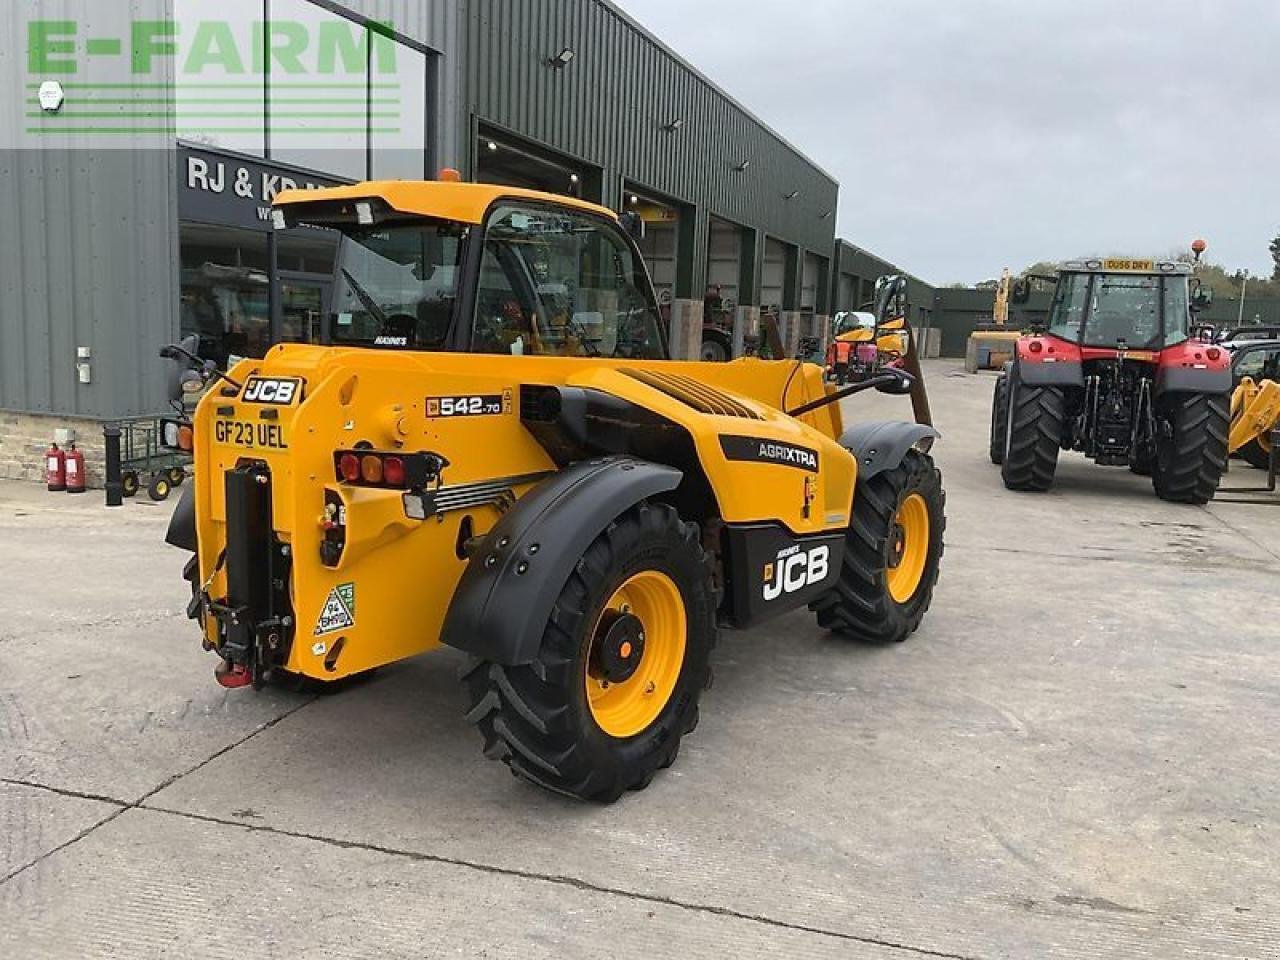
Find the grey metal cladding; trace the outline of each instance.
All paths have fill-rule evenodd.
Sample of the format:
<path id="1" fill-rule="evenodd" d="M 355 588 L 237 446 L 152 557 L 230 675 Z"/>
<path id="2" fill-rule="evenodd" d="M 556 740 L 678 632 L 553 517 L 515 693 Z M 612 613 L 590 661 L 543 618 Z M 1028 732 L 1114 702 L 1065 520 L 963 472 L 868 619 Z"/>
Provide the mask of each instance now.
<path id="1" fill-rule="evenodd" d="M 126 149 L 90 149 L 87 141 L 75 134 L 46 149 L 0 149 L 0 215 L 8 240 L 0 246 L 0 408 L 92 416 L 117 416 L 155 412 L 164 406 L 164 372 L 155 351 L 174 334 L 177 324 L 177 221 L 172 142 L 162 134 L 139 134 Z M 23 95 L 0 98 L 0 121 L 8 131 L 22 130 L 30 103 L 25 57 L 28 18 L 79 21 L 85 35 L 118 33 L 119 10 L 112 5 L 70 0 L 44 0 L 34 3 L 5 4 L 0 12 L 0 35 L 15 39 L 0 56 L 0 89 L 22 91 Z M 138 18 L 164 18 L 170 9 L 166 0 L 134 0 L 127 15 Z M 80 385 L 76 373 L 76 348 L 87 347 L 92 351 L 93 383 Z"/>
<path id="2" fill-rule="evenodd" d="M 709 213 L 755 228 L 827 258 L 832 247 L 838 186 L 835 180 L 613 5 L 602 0 L 468 0 L 463 87 L 465 99 L 478 118 L 597 165 L 609 175 L 629 177 L 638 184 L 685 202 L 696 202 Z M 566 47 L 575 51 L 574 61 L 560 70 L 546 63 Z M 678 131 L 663 129 L 676 118 L 685 122 Z M 735 169 L 744 160 L 751 162 L 746 172 Z"/>

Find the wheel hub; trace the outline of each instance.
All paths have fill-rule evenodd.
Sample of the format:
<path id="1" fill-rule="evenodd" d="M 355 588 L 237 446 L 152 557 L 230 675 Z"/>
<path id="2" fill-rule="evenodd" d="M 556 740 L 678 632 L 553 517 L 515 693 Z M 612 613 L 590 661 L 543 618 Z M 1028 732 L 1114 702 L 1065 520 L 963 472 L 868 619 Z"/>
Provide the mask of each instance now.
<path id="1" fill-rule="evenodd" d="M 614 684 L 624 683 L 634 675 L 644 656 L 645 636 L 643 622 L 631 612 L 609 611 L 602 620 L 593 649 L 598 662 L 592 665 L 592 673 L 604 681 Z"/>
<path id="2" fill-rule="evenodd" d="M 890 532 L 888 565 L 889 569 L 896 569 L 901 565 L 906 549 L 906 536 L 904 528 L 900 522 L 895 521 Z"/>

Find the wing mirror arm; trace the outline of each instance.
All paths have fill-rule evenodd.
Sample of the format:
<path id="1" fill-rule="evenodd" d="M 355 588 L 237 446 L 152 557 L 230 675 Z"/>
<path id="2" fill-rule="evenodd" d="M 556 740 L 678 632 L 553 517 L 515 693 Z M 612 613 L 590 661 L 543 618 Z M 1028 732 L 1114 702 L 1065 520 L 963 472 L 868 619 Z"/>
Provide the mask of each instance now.
<path id="1" fill-rule="evenodd" d="M 788 416 L 797 417 L 829 405 L 861 392 L 872 389 L 880 389 L 893 394 L 908 394 L 916 382 L 916 377 L 902 370 L 896 369 L 886 371 L 859 383 L 853 384 L 819 399 L 786 411 Z"/>
<path id="2" fill-rule="evenodd" d="M 170 344 L 159 351 L 160 358 L 174 361 L 186 367 L 186 372 L 197 372 L 203 380 L 218 379 L 224 381 L 239 391 L 243 390 L 243 385 L 219 369 L 213 361 L 202 359 L 182 345 Z"/>

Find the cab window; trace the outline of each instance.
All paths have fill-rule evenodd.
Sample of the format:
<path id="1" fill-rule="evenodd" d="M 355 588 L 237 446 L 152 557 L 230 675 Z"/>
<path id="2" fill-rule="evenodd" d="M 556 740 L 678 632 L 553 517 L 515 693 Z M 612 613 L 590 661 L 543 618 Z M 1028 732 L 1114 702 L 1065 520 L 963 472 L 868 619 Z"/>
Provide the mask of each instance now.
<path id="1" fill-rule="evenodd" d="M 600 218 L 535 206 L 502 205 L 488 219 L 480 272 L 473 329 L 474 351 L 517 355 L 625 357 L 655 359 L 665 356 L 663 336 L 643 265 L 618 229 Z"/>
<path id="2" fill-rule="evenodd" d="M 1246 376 L 1258 381 L 1269 379 L 1280 381 L 1280 346 L 1271 348 L 1250 350 L 1243 353 L 1234 363 L 1233 374 L 1237 383 Z"/>
<path id="3" fill-rule="evenodd" d="M 1049 332 L 1064 340 L 1075 343 L 1080 342 L 1081 331 L 1088 291 L 1089 275 L 1068 273 L 1062 275 L 1056 289 L 1050 312 Z"/>

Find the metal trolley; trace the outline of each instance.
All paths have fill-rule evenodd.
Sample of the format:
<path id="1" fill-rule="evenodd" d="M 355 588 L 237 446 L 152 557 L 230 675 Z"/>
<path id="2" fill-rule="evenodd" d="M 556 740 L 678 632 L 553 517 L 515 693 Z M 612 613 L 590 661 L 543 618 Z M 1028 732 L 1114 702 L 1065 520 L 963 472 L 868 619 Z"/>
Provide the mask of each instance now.
<path id="1" fill-rule="evenodd" d="M 121 491 L 124 497 L 136 497 L 145 482 L 148 495 L 154 501 L 166 501 L 173 489 L 184 484 L 192 459 L 189 422 L 175 417 L 156 417 L 152 416 L 120 420 L 108 426 L 118 428 L 120 443 L 120 477 Z"/>

